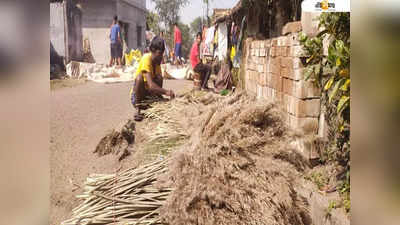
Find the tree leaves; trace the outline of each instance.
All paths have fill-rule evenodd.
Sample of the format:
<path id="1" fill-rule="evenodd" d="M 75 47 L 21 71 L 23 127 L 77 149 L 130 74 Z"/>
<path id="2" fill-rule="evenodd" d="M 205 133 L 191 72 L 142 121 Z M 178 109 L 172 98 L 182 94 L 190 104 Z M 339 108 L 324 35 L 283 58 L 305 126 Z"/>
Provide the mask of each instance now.
<path id="1" fill-rule="evenodd" d="M 334 81 L 334 78 L 336 77 L 332 76 L 327 82 L 324 88 L 325 91 L 329 90 L 331 87 Z"/>
<path id="2" fill-rule="evenodd" d="M 343 69 L 339 71 L 339 75 L 342 77 L 349 77 L 349 70 L 347 69 Z"/>
<path id="3" fill-rule="evenodd" d="M 348 96 L 342 96 L 339 101 L 337 108 L 337 113 L 339 114 L 344 110 L 346 106 L 348 106 L 350 99 L 350 97 Z"/>
<path id="4" fill-rule="evenodd" d="M 178 22 L 179 16 L 179 10 L 187 4 L 190 2 L 187 0 L 152 0 L 155 4 L 155 9 L 157 12 L 159 16 L 161 21 L 163 22 L 167 29 L 172 26 L 174 22 Z"/>
<path id="5" fill-rule="evenodd" d="M 343 85 L 340 89 L 340 90 L 345 92 L 348 91 L 350 84 L 350 79 L 346 79 L 345 83 Z"/>
<path id="6" fill-rule="evenodd" d="M 336 95 L 341 85 L 344 81 L 344 79 L 340 79 L 340 80 L 336 82 L 334 87 L 330 93 L 329 96 L 329 103 L 331 103 L 333 99 Z"/>

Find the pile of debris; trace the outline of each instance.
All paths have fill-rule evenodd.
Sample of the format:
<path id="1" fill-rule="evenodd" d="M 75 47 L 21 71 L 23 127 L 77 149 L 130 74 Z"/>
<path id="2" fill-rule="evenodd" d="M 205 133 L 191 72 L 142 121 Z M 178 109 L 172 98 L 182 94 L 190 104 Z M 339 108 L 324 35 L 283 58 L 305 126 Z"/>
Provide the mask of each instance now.
<path id="1" fill-rule="evenodd" d="M 94 152 L 100 156 L 111 154 L 117 155 L 119 162 L 127 156 L 131 154 L 133 145 L 135 140 L 135 124 L 132 120 L 128 120 L 128 121 L 119 131 L 114 129 L 107 135 L 101 139 Z"/>

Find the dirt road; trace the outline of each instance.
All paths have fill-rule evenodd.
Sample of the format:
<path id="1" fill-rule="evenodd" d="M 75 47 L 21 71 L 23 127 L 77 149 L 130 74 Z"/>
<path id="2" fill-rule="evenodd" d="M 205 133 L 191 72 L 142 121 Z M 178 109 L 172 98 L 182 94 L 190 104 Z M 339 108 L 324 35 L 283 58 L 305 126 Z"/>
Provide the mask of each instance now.
<path id="1" fill-rule="evenodd" d="M 109 131 L 133 116 L 133 110 L 129 100 L 129 93 L 130 83 L 110 84 L 100 84 L 89 82 L 75 87 L 68 88 L 64 88 L 52 91 L 50 99 L 51 103 L 50 128 L 51 135 L 50 142 L 51 199 L 50 206 L 50 223 L 55 225 L 66 219 L 71 215 L 71 211 L 78 203 L 74 196 L 81 192 L 80 186 L 89 174 L 96 173 L 112 173 L 120 166 L 114 156 L 107 156 L 100 158 L 92 153 L 100 140 Z M 165 87 L 176 91 L 184 89 L 191 85 L 191 82 L 186 81 L 166 80 Z"/>

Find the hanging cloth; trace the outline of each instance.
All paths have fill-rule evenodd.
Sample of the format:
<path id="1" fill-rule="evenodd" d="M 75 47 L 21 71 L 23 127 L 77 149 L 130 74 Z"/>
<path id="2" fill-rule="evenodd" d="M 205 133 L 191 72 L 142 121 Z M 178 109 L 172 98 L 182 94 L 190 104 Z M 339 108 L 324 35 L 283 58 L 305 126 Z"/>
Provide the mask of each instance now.
<path id="1" fill-rule="evenodd" d="M 241 23 L 239 38 L 235 49 L 236 51 L 236 55 L 234 56 L 233 63 L 233 67 L 235 68 L 239 68 L 241 63 L 242 51 L 242 43 L 244 35 L 245 29 L 246 16 L 244 16 Z"/>
<path id="2" fill-rule="evenodd" d="M 214 36 L 215 28 L 214 26 L 211 27 L 206 30 L 206 36 L 205 43 L 207 44 L 211 44 L 213 40 Z"/>
<path id="3" fill-rule="evenodd" d="M 228 43 L 228 37 L 227 26 L 225 22 L 218 25 L 218 57 L 220 61 L 224 60 L 227 55 Z"/>

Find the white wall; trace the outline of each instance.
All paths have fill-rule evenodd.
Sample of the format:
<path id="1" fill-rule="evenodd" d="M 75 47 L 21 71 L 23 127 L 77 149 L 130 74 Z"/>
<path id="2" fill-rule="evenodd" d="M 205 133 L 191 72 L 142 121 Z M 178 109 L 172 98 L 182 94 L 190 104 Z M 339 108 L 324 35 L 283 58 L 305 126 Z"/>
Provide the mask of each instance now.
<path id="1" fill-rule="evenodd" d="M 65 43 L 64 22 L 64 17 L 63 4 L 61 3 L 50 3 L 50 25 L 49 30 L 50 34 L 50 41 L 54 48 L 56 52 L 59 56 L 65 57 Z"/>

